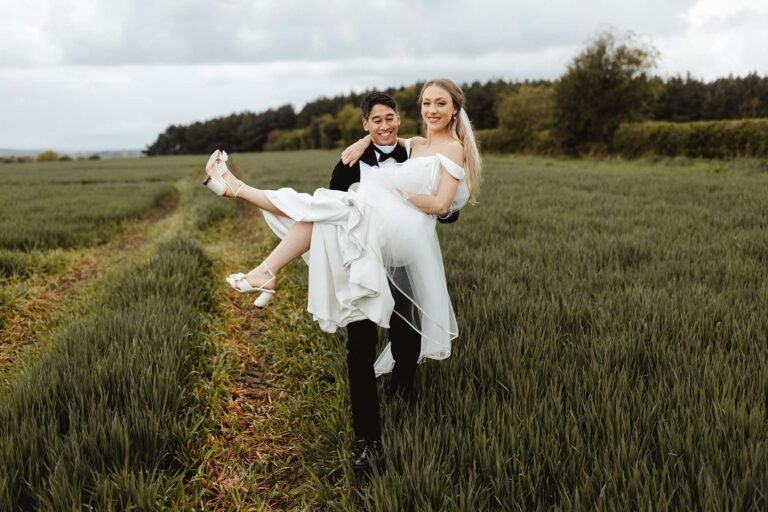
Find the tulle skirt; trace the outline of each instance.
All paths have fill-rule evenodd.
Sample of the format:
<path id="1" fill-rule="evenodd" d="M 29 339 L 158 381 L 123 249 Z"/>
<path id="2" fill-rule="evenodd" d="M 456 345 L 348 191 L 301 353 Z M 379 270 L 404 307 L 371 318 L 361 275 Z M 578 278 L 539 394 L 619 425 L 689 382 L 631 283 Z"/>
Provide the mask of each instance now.
<path id="1" fill-rule="evenodd" d="M 434 216 L 425 214 L 406 200 L 396 188 L 391 175 L 373 168 L 362 172 L 359 186 L 347 192 L 319 188 L 312 195 L 287 188 L 265 192 L 270 201 L 288 217 L 278 216 L 262 210 L 268 225 L 282 239 L 296 222 L 313 222 L 311 249 L 303 256 L 309 267 L 308 310 L 324 331 L 332 333 L 351 322 L 366 319 L 388 329 L 392 314 L 398 314 L 421 335 L 420 362 L 426 359 L 444 359 L 450 356 L 451 342 L 458 334 L 454 312 L 448 294 Z M 391 371 L 394 363 L 389 343 L 374 364 L 377 376 Z M 407 299 L 407 307 L 394 310 L 394 301 L 390 287 L 396 287 Z"/>

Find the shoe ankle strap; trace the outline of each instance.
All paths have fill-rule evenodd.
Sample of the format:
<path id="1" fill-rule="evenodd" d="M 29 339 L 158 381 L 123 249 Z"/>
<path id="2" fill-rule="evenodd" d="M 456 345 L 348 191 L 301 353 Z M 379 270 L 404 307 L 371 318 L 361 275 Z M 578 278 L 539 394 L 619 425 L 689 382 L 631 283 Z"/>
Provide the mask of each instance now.
<path id="1" fill-rule="evenodd" d="M 276 279 L 276 275 L 274 274 L 266 263 L 267 262 L 262 262 L 262 264 L 261 264 L 267 271 L 271 277 L 270 281 Z"/>

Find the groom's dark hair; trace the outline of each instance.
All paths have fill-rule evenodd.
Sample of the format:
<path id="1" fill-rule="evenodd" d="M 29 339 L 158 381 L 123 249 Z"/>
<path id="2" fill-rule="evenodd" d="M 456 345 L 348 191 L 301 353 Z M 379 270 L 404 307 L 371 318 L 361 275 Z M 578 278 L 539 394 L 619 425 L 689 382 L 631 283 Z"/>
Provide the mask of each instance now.
<path id="1" fill-rule="evenodd" d="M 396 101 L 393 96 L 387 93 L 375 91 L 366 95 L 361 102 L 361 107 L 363 118 L 367 120 L 371 110 L 376 104 L 381 104 L 391 108 L 396 112 L 398 110 Z"/>

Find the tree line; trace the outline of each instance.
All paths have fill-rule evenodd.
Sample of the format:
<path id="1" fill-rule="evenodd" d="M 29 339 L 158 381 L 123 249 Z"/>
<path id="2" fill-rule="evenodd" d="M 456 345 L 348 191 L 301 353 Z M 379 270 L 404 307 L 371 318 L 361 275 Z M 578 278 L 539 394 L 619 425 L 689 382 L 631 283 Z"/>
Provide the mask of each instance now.
<path id="1" fill-rule="evenodd" d="M 614 138 L 621 125 L 643 122 L 695 123 L 701 121 L 768 118 L 768 78 L 753 73 L 743 77 L 728 77 L 706 82 L 689 75 L 664 78 L 652 74 L 660 54 L 652 45 L 640 42 L 631 34 L 599 33 L 572 61 L 559 79 L 517 82 L 500 80 L 462 84 L 466 97 L 466 108 L 484 150 L 577 154 L 611 152 Z M 345 146 L 363 135 L 358 104 L 368 91 L 312 100 L 297 113 L 290 104 L 260 112 L 243 112 L 186 125 L 171 125 L 143 152 L 148 155 L 206 153 L 218 147 L 237 152 L 336 148 Z M 385 89 L 397 99 L 402 121 L 400 133 L 405 136 L 418 134 L 421 128 L 418 95 L 422 82 L 409 86 Z"/>

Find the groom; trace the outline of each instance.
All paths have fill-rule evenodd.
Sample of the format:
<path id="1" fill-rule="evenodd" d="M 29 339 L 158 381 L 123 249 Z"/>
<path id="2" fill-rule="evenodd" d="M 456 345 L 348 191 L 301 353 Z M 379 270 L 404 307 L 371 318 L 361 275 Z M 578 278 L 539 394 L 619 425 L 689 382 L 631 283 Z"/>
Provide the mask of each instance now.
<path id="1" fill-rule="evenodd" d="M 356 451 L 353 466 L 357 473 L 367 473 L 381 453 L 381 423 L 374 365 L 378 336 L 377 325 L 368 319 L 347 324 L 347 355 L 353 425 L 356 438 Z M 397 134 L 400 121 L 396 102 L 391 95 L 381 92 L 371 92 L 361 102 L 363 128 L 370 134 L 372 142 L 359 160 L 373 167 L 385 168 L 405 161 L 409 157 L 404 146 L 397 144 Z M 421 336 L 397 314 L 393 313 L 390 320 L 390 337 L 392 354 L 395 362 L 390 384 L 390 390 L 412 404 L 415 399 L 415 373 L 420 352 Z M 329 189 L 347 191 L 352 184 L 360 182 L 360 165 L 358 161 L 351 167 L 339 161 L 334 168 Z M 404 311 L 409 302 L 394 287 L 390 286 L 395 302 L 395 311 Z M 444 218 L 437 218 L 442 223 L 453 223 L 458 217 L 458 211 Z"/>

